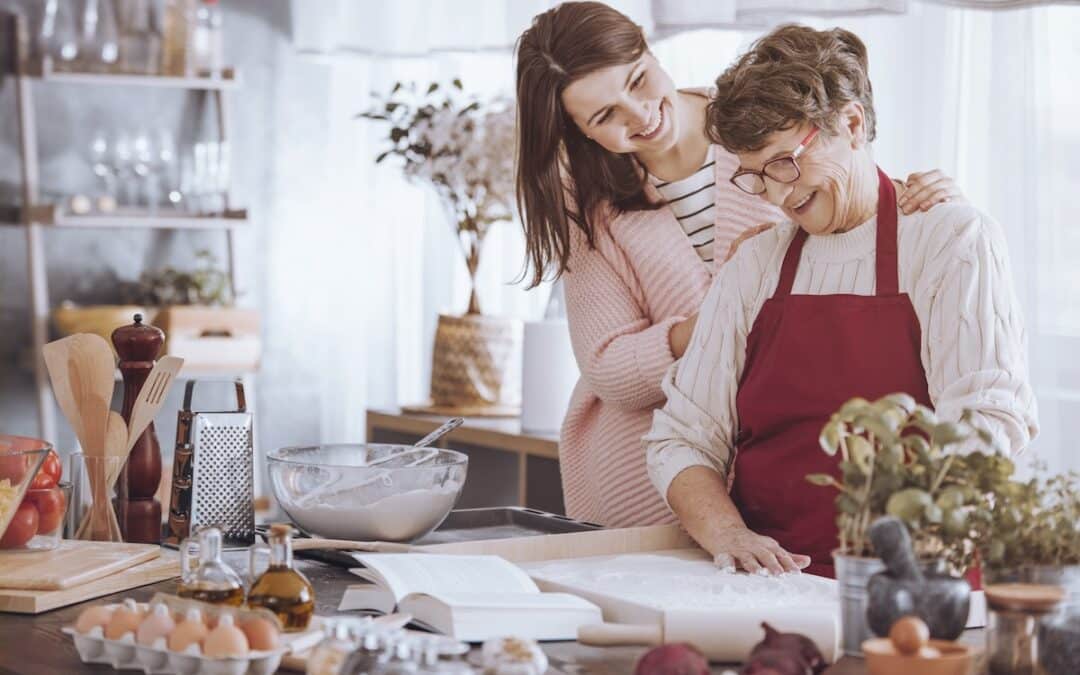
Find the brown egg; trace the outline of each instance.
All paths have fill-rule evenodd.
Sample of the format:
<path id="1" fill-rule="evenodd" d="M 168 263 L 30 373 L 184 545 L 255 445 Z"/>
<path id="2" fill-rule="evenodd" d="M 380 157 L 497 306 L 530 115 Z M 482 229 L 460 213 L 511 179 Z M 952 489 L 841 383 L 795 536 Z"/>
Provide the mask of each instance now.
<path id="1" fill-rule="evenodd" d="M 168 649 L 172 651 L 181 652 L 193 644 L 201 646 L 208 633 L 199 609 L 189 609 L 184 620 L 177 625 L 168 638 Z"/>
<path id="2" fill-rule="evenodd" d="M 95 627 L 100 627 L 104 630 L 105 626 L 109 623 L 113 613 L 113 610 L 102 605 L 95 605 L 84 610 L 80 613 L 75 626 L 77 631 L 84 634 L 87 633 Z"/>
<path id="3" fill-rule="evenodd" d="M 210 631 L 204 641 L 204 654 L 211 658 L 236 657 L 246 656 L 249 651 L 248 641 L 243 632 L 238 628 L 234 624 L 232 615 L 227 614 L 220 616 L 217 627 Z"/>
<path id="4" fill-rule="evenodd" d="M 902 655 L 913 655 L 919 652 L 920 648 L 924 646 L 929 639 L 929 631 L 927 626 L 920 618 L 913 616 L 905 616 L 894 623 L 889 632 L 889 637 L 896 650 Z"/>
<path id="5" fill-rule="evenodd" d="M 115 609 L 105 629 L 104 634 L 107 639 L 118 640 L 128 633 L 135 633 L 143 620 L 144 614 L 138 610 L 133 600 L 127 599 L 123 604 Z"/>
<path id="6" fill-rule="evenodd" d="M 241 623 L 239 627 L 243 632 L 252 650 L 265 651 L 275 650 L 278 646 L 279 634 L 277 626 L 271 621 L 262 617 L 252 617 Z"/>
<path id="7" fill-rule="evenodd" d="M 160 638 L 166 638 L 175 629 L 176 625 L 168 607 L 163 604 L 157 604 L 141 623 L 136 634 L 136 641 L 138 645 L 150 646 Z"/>

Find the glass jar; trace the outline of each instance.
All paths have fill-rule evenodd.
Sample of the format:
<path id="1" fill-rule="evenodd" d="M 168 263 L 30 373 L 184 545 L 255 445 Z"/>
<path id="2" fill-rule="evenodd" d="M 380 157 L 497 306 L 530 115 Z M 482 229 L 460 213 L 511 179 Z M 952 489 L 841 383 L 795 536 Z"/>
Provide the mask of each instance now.
<path id="1" fill-rule="evenodd" d="M 177 595 L 205 602 L 234 606 L 241 606 L 244 602 L 244 588 L 240 576 L 222 560 L 222 534 L 218 528 L 210 527 L 199 531 L 195 536 L 185 539 L 180 548 L 181 566 L 182 573 Z"/>
<path id="2" fill-rule="evenodd" d="M 1039 665 L 1044 651 L 1040 642 L 1040 624 L 1044 618 L 1055 613 L 1061 605 L 1066 593 L 1061 587 L 1041 584 L 1024 583 L 990 584 L 985 590 L 989 612 L 986 637 L 987 641 L 987 662 L 990 675 L 1042 675 L 1043 671 Z"/>

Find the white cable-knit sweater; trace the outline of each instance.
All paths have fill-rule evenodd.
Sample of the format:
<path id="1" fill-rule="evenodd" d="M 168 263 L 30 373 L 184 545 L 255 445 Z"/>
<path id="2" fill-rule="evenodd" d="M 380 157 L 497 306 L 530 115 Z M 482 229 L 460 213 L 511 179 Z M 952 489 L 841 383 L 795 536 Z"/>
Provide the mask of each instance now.
<path id="1" fill-rule="evenodd" d="M 898 214 L 899 286 L 910 298 L 922 328 L 921 358 L 935 410 L 942 419 L 958 420 L 965 408 L 972 409 L 980 422 L 1004 448 L 1017 453 L 1037 434 L 1036 403 L 1028 379 L 1025 333 L 1011 278 L 1005 241 L 999 225 L 968 204 L 944 203 L 926 213 Z M 704 465 L 725 473 L 733 458 L 733 440 L 738 424 L 735 400 L 744 365 L 747 336 L 764 302 L 774 294 L 784 256 L 797 227 L 788 221 L 747 241 L 718 273 L 703 304 L 696 329 L 686 354 L 667 371 L 662 385 L 667 405 L 655 412 L 652 428 L 644 439 L 650 478 L 665 500 L 671 480 L 689 466 Z M 791 293 L 821 295 L 849 293 L 868 296 L 874 293 L 876 220 L 872 219 L 847 233 L 808 237 Z"/>

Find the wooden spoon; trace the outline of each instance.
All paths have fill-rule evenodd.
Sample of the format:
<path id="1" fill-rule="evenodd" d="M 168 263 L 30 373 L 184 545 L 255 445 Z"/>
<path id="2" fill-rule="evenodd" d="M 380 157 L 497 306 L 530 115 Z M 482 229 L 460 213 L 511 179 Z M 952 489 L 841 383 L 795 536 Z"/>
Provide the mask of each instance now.
<path id="1" fill-rule="evenodd" d="M 112 350 L 102 336 L 81 333 L 73 336 L 68 363 L 68 370 L 75 401 L 80 417 L 80 424 L 84 432 L 84 450 L 88 455 L 103 456 L 108 412 L 114 389 L 115 362 Z"/>
<path id="2" fill-rule="evenodd" d="M 65 417 L 72 428 L 80 445 L 85 448 L 86 444 L 79 411 L 72 388 L 69 375 L 68 364 L 73 337 L 67 337 L 49 343 L 43 346 L 43 356 L 50 379 L 54 395 Z"/>
<path id="3" fill-rule="evenodd" d="M 428 552 L 423 547 L 394 542 L 372 541 L 356 541 L 318 538 L 294 538 L 292 542 L 292 550 L 311 550 L 315 549 L 330 550 L 348 550 L 368 552 L 389 553 L 413 553 Z"/>

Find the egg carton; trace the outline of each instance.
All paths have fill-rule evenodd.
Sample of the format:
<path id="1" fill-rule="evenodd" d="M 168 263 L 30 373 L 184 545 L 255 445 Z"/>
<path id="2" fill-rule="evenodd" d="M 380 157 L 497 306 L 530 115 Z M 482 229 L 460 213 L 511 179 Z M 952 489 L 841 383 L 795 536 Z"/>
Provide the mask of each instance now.
<path id="1" fill-rule="evenodd" d="M 83 663 L 108 665 L 117 670 L 130 670 L 141 671 L 147 675 L 160 674 L 191 675 L 268 675 L 275 672 L 285 654 L 312 646 L 321 637 L 321 629 L 314 625 L 306 633 L 292 635 L 278 634 L 282 644 L 278 649 L 266 651 L 252 650 L 245 657 L 210 657 L 203 655 L 198 645 L 192 645 L 182 652 L 170 651 L 166 646 L 165 638 L 159 638 L 150 646 L 136 644 L 134 634 L 129 632 L 117 639 L 105 638 L 101 627 L 95 627 L 87 633 L 79 633 L 74 626 L 64 626 L 61 631 L 72 636 L 77 651 Z M 217 618 L 220 614 L 274 616 L 264 610 L 252 610 L 209 605 L 196 601 L 158 593 L 150 603 L 136 603 L 137 608 L 144 610 L 159 602 L 165 604 L 175 611 L 197 606 L 208 615 Z M 111 609 L 122 607 L 122 603 L 111 603 L 104 606 Z"/>
<path id="2" fill-rule="evenodd" d="M 247 657 L 227 657 L 211 658 L 201 654 L 197 645 L 193 645 L 184 652 L 169 651 L 165 646 L 165 638 L 160 638 L 151 646 L 136 645 L 133 633 L 127 633 L 118 640 L 106 639 L 100 626 L 85 634 L 78 633 L 73 626 L 61 628 L 63 632 L 72 636 L 81 661 L 88 664 L 106 664 L 117 670 L 140 670 L 146 674 L 170 673 L 177 675 L 268 675 L 275 672 L 283 656 L 289 649 L 284 647 L 271 651 L 251 651 Z"/>

